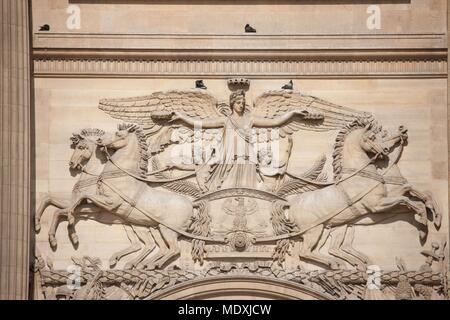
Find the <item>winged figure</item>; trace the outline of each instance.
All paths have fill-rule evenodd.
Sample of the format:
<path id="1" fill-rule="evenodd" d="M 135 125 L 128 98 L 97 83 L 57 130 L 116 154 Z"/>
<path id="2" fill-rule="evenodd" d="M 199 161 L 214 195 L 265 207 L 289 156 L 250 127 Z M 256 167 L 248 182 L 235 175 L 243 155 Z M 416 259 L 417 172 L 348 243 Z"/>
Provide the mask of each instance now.
<path id="1" fill-rule="evenodd" d="M 197 181 L 202 192 L 212 192 L 220 189 L 242 187 L 257 189 L 258 176 L 283 174 L 282 170 L 286 170 L 292 144 L 288 144 L 286 151 L 279 156 L 286 159 L 279 161 L 278 169 L 271 173 L 260 168 L 263 162 L 270 162 L 267 157 L 267 152 L 261 152 L 261 145 L 270 146 L 274 140 L 289 138 L 292 133 L 299 130 L 320 131 L 337 130 L 357 118 L 372 116 L 370 114 L 335 105 L 312 96 L 307 96 L 291 90 L 269 91 L 256 98 L 252 108 L 246 104 L 245 90 L 237 90 L 231 93 L 229 103 L 221 103 L 205 90 L 193 90 L 183 91 L 176 90 L 165 92 L 156 92 L 148 96 L 120 99 L 102 99 L 98 107 L 114 118 L 141 125 L 150 138 L 150 148 L 155 154 L 171 143 L 171 136 L 175 128 L 180 127 L 190 128 L 193 136 L 212 129 L 221 130 L 221 143 L 206 156 L 203 163 L 195 168 Z"/>

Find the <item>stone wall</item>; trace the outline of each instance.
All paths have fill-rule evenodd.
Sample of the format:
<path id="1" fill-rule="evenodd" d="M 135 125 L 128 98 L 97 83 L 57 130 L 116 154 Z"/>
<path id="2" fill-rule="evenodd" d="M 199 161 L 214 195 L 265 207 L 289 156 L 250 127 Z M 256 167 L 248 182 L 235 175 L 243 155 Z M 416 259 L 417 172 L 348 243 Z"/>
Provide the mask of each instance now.
<path id="1" fill-rule="evenodd" d="M 443 0 L 381 1 L 381 29 L 369 30 L 367 25 L 369 1 L 344 2 L 336 5 L 323 1 L 198 1 L 190 4 L 184 1 L 161 1 L 154 5 L 136 1 L 128 5 L 121 1 L 66 1 L 33 0 L 33 23 L 36 167 L 36 209 L 47 193 L 55 197 L 70 198 L 73 186 L 78 180 L 77 170 L 69 170 L 68 162 L 73 152 L 69 137 L 84 128 L 98 128 L 113 133 L 120 122 L 98 108 L 100 99 L 149 95 L 155 91 L 192 90 L 196 80 L 203 79 L 208 91 L 220 101 L 227 101 L 230 93 L 226 80 L 233 78 L 247 78 L 250 84 L 245 101 L 251 106 L 259 95 L 271 90 L 278 90 L 292 78 L 295 91 L 356 110 L 370 112 L 389 132 L 395 132 L 401 124 L 408 128 L 408 141 L 399 163 L 404 178 L 417 189 L 430 191 L 443 216 L 439 230 L 430 221 L 427 240 L 421 244 L 417 225 L 412 214 L 403 213 L 375 225 L 355 227 L 353 247 L 366 255 L 385 272 L 398 269 L 398 258 L 402 258 L 407 269 L 418 273 L 426 259 L 421 250 L 431 250 L 433 241 L 441 246 L 448 238 L 448 213 L 447 68 L 447 3 Z M 52 250 L 47 239 L 54 208 L 48 208 L 41 219 L 41 231 L 36 235 L 36 248 L 39 256 L 49 264 L 40 271 L 47 291 L 45 298 L 56 297 L 52 289 L 63 284 L 53 279 L 52 274 L 65 271 L 73 262 L 72 257 L 90 256 L 100 258 L 103 270 L 109 270 L 110 256 L 130 244 L 122 224 L 81 221 L 75 225 L 80 243 L 75 247 L 68 236 L 66 220 L 61 223 L 56 234 L 57 248 Z M 293 134 L 293 148 L 288 171 L 298 174 L 307 171 L 318 157 L 325 153 L 327 159 L 324 169 L 330 182 L 333 176 L 332 153 L 337 131 L 318 133 L 301 130 Z M 217 261 L 207 260 L 206 266 L 193 263 L 190 252 L 190 241 L 181 239 L 181 258 L 170 263 L 168 268 L 178 263 L 183 270 L 200 273 L 212 267 Z M 286 272 L 300 266 L 305 272 L 328 269 L 299 259 L 300 244 L 297 240 L 283 267 Z M 66 23 L 70 14 L 66 12 L 69 5 L 77 5 L 81 11 L 80 29 L 69 30 Z M 384 289 L 385 298 L 395 298 L 398 280 Z M 224 258 L 223 263 L 243 265 L 249 258 Z M 123 270 L 130 257 L 124 257 L 113 270 Z M 246 22 L 258 29 L 256 33 L 243 33 Z M 438 274 L 443 270 L 437 257 L 431 268 Z M 329 256 L 330 238 L 319 252 Z M 42 24 L 50 24 L 50 32 L 38 31 Z M 350 264 L 344 263 L 344 270 L 357 270 Z M 330 297 L 337 297 L 337 291 L 324 293 Z M 40 291 L 35 298 L 44 298 Z M 354 293 L 360 298 L 368 295 Z"/>

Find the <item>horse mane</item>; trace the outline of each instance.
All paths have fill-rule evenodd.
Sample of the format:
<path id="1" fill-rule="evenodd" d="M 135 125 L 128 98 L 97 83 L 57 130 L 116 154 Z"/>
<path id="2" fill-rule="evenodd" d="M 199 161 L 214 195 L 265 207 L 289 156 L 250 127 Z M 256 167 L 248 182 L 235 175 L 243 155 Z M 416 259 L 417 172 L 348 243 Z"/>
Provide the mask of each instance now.
<path id="1" fill-rule="evenodd" d="M 73 133 L 71 138 L 70 139 L 72 142 L 72 149 L 80 143 L 86 143 L 84 142 L 86 139 L 93 138 L 98 138 L 104 135 L 105 131 L 102 130 L 97 128 L 85 128 L 80 131 L 80 133 Z"/>
<path id="2" fill-rule="evenodd" d="M 342 164 L 343 150 L 345 138 L 349 134 L 355 130 L 366 127 L 368 125 L 371 130 L 375 133 L 379 133 L 381 131 L 381 127 L 375 119 L 371 116 L 367 117 L 359 117 L 342 127 L 338 133 L 335 140 L 334 149 L 332 154 L 333 160 L 332 164 L 334 176 L 335 181 L 341 179 Z"/>
<path id="3" fill-rule="evenodd" d="M 105 133 L 106 132 L 102 130 L 97 128 L 85 128 L 87 129 L 83 129 L 80 131 L 80 135 L 86 138 L 93 137 L 100 137 L 104 135 Z"/>
<path id="4" fill-rule="evenodd" d="M 124 123 L 118 125 L 118 130 L 126 130 L 131 133 L 135 133 L 138 139 L 139 153 L 139 165 L 138 163 L 139 170 L 139 174 L 145 177 L 148 171 L 148 162 L 149 158 L 148 155 L 148 151 L 147 138 L 141 127 L 135 124 L 128 124 Z"/>

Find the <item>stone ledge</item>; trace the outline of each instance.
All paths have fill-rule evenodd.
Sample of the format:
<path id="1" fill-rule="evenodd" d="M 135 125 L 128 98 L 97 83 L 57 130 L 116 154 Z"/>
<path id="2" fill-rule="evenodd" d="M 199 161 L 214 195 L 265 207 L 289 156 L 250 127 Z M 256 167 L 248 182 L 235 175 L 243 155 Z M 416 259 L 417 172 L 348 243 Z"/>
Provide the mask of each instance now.
<path id="1" fill-rule="evenodd" d="M 447 49 L 447 38 L 445 34 L 349 34 L 281 35 L 265 35 L 257 34 L 226 35 L 172 34 L 106 34 L 84 33 L 41 33 L 33 34 L 34 49 L 70 48 L 75 49 L 125 49 L 166 50 L 195 50 L 199 49 L 212 50 L 240 50 L 247 49 L 274 50 L 278 49 L 287 50 L 302 50 L 309 49 L 326 50 L 332 48 L 359 50 L 366 49 L 407 49 L 411 48 L 426 49 Z"/>

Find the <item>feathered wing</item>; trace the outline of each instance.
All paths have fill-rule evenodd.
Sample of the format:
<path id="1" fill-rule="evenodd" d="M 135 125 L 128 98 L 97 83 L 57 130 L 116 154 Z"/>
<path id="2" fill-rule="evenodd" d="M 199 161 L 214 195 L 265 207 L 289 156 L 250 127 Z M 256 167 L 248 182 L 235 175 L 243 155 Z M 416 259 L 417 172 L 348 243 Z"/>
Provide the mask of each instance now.
<path id="1" fill-rule="evenodd" d="M 181 112 L 193 118 L 200 120 L 210 117 L 220 117 L 224 115 L 218 111 L 218 102 L 215 97 L 203 90 L 175 90 L 163 92 L 155 92 L 147 96 L 132 97 L 126 98 L 102 99 L 99 103 L 99 109 L 105 112 L 112 117 L 129 123 L 133 123 L 141 125 L 148 136 L 152 136 L 152 152 L 159 150 L 164 145 L 168 144 L 171 136 L 172 129 L 176 125 L 169 122 L 173 112 Z"/>
<path id="2" fill-rule="evenodd" d="M 256 98 L 253 109 L 253 114 L 260 117 L 269 118 L 273 118 L 281 116 L 287 112 L 295 110 L 305 110 L 310 113 L 311 117 L 297 118 L 293 119 L 280 128 L 280 136 L 283 137 L 287 134 L 291 134 L 300 129 L 311 131 L 323 131 L 336 130 L 353 121 L 357 118 L 369 118 L 373 116 L 369 113 L 363 112 L 342 106 L 337 105 L 313 96 L 305 95 L 289 90 L 281 90 L 277 91 L 269 91 Z"/>
<path id="3" fill-rule="evenodd" d="M 322 155 L 313 165 L 309 170 L 304 173 L 299 177 L 288 174 L 289 178 L 282 183 L 280 187 L 276 190 L 276 194 L 284 197 L 290 195 L 302 193 L 316 190 L 323 187 L 327 185 L 325 182 L 326 180 L 326 175 L 323 171 L 326 161 L 325 155 Z"/>
<path id="4" fill-rule="evenodd" d="M 158 120 L 158 116 L 161 116 L 161 120 L 165 120 L 164 113 L 169 114 L 176 111 L 183 112 L 189 116 L 194 118 L 203 119 L 209 117 L 218 117 L 223 115 L 217 109 L 218 102 L 212 95 L 203 90 L 174 90 L 163 92 L 155 92 L 147 96 L 113 99 L 102 99 L 99 103 L 99 109 L 103 110 L 112 117 L 127 122 L 143 125 L 148 128 L 162 124 Z"/>

